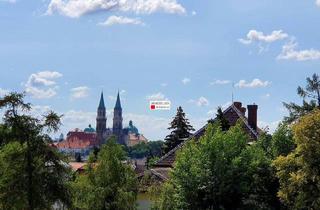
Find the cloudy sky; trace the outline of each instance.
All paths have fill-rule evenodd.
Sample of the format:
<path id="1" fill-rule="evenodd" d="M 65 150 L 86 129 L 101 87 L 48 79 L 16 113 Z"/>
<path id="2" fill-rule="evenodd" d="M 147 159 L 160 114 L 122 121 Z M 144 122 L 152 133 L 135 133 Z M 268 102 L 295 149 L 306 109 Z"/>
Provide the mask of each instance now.
<path id="1" fill-rule="evenodd" d="M 320 30 L 316 30 L 320 23 L 320 0 L 310 0 L 299 1 L 281 0 L 226 0 L 222 1 L 200 0 L 69 0 L 0 0 L 0 95 L 13 91 L 27 91 L 28 99 L 34 106 L 34 113 L 37 114 L 52 109 L 64 115 L 62 133 L 77 127 L 82 129 L 90 123 L 95 125 L 95 114 L 101 90 L 105 93 L 106 104 L 108 111 L 108 127 L 112 122 L 112 108 L 114 107 L 117 90 L 121 91 L 125 124 L 131 119 L 146 137 L 153 140 L 161 139 L 168 133 L 166 129 L 170 120 L 175 113 L 175 108 L 181 104 L 195 128 L 199 128 L 210 118 L 214 116 L 216 108 L 220 105 L 224 107 L 231 103 L 233 91 L 235 100 L 248 104 L 255 103 L 259 105 L 259 125 L 263 127 L 268 126 L 273 130 L 286 113 L 282 105 L 283 101 L 300 101 L 296 94 L 296 86 L 305 84 L 305 78 L 315 72 L 320 72 Z M 150 99 L 169 99 L 172 103 L 172 111 L 152 111 L 148 109 Z"/>

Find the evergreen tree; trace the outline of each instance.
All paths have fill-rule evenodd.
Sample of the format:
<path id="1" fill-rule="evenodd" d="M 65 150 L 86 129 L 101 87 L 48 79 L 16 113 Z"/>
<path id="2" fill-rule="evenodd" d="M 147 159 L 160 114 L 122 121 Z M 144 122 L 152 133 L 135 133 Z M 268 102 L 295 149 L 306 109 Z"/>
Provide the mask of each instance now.
<path id="1" fill-rule="evenodd" d="M 221 128 L 223 131 L 227 131 L 230 127 L 229 121 L 226 119 L 224 115 L 221 107 L 219 106 L 217 110 L 216 119 L 217 119 L 219 124 L 220 124 Z M 215 120 L 211 119 L 207 122 L 210 123 L 214 123 L 214 121 Z"/>
<path id="2" fill-rule="evenodd" d="M 190 125 L 189 121 L 186 117 L 184 112 L 181 106 L 179 106 L 177 110 L 177 113 L 173 120 L 170 124 L 169 130 L 172 130 L 170 134 L 166 136 L 164 146 L 164 151 L 165 153 L 169 151 L 174 148 L 184 140 L 182 139 L 189 138 L 191 135 L 191 131 L 194 131 L 194 128 Z"/>
<path id="3" fill-rule="evenodd" d="M 12 93 L 0 99 L 0 108 L 5 110 L 5 114 L 3 119 L 3 123 L 0 127 L 1 144 L 0 149 L 0 209 L 26 209 L 30 210 L 45 209 L 50 209 L 54 203 L 60 203 L 69 204 L 69 191 L 66 183 L 69 176 L 69 170 L 64 163 L 64 158 L 60 155 L 56 149 L 50 146 L 51 140 L 47 133 L 53 131 L 57 131 L 60 124 L 60 116 L 51 111 L 44 115 L 42 119 L 35 118 L 28 114 L 31 109 L 31 105 L 23 101 L 24 94 Z"/>
<path id="4" fill-rule="evenodd" d="M 305 88 L 305 89 L 299 86 L 297 90 L 298 95 L 303 98 L 303 103 L 301 106 L 294 103 L 293 102 L 289 103 L 283 103 L 286 108 L 287 108 L 289 112 L 289 116 L 284 118 L 287 123 L 291 123 L 294 122 L 299 118 L 309 113 L 316 108 L 320 109 L 320 82 L 319 75 L 315 74 L 313 74 L 311 78 L 309 76 L 307 79 L 307 84 Z M 311 100 L 307 101 L 308 97 Z"/>

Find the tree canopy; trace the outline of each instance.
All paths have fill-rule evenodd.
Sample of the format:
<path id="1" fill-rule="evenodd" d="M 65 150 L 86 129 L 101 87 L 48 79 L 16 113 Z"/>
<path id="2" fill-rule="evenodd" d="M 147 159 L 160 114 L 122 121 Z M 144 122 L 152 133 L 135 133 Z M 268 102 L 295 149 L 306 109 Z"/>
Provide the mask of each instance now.
<path id="1" fill-rule="evenodd" d="M 320 110 L 317 110 L 301 118 L 293 127 L 293 135 L 296 146 L 295 150 L 285 156 L 279 156 L 273 163 L 277 170 L 277 176 L 280 181 L 280 187 L 278 195 L 283 202 L 291 209 L 320 209 L 320 169 L 319 165 L 320 161 Z"/>
<path id="2" fill-rule="evenodd" d="M 171 201 L 163 193 L 157 205 L 159 209 L 166 209 L 160 206 L 174 206 L 174 209 L 269 209 L 280 205 L 276 196 L 277 188 L 277 183 L 272 174 L 271 161 L 266 155 L 263 149 L 256 145 L 248 146 L 249 138 L 244 132 L 240 123 L 224 132 L 219 124 L 210 124 L 207 129 L 205 135 L 200 138 L 199 141 L 190 141 L 181 149 L 176 158 L 175 166 L 173 169 L 169 183 L 165 186 L 164 191 L 171 191 Z"/>
<path id="3" fill-rule="evenodd" d="M 24 94 L 18 93 L 12 93 L 0 99 L 0 108 L 5 110 L 3 122 L 0 126 L 0 134 L 1 138 L 0 147 L 0 209 L 50 209 L 54 203 L 61 202 L 67 205 L 70 204 L 69 199 L 69 192 L 67 182 L 70 172 L 64 161 L 64 157 L 58 153 L 56 149 L 50 146 L 51 140 L 47 132 L 56 131 L 60 124 L 60 116 L 51 111 L 44 114 L 42 119 L 33 118 L 30 113 L 32 106 L 28 103 L 24 103 Z"/>
<path id="4" fill-rule="evenodd" d="M 172 130 L 170 134 L 166 136 L 164 146 L 164 151 L 165 153 L 169 151 L 175 147 L 182 142 L 182 139 L 189 138 L 194 130 L 194 129 L 190 124 L 189 120 L 187 119 L 183 110 L 181 106 L 177 107 L 177 111 L 176 115 L 170 124 L 169 130 Z"/>
<path id="5" fill-rule="evenodd" d="M 302 116 L 306 115 L 312 111 L 316 108 L 320 109 L 320 82 L 319 75 L 315 73 L 311 77 L 307 77 L 307 83 L 305 89 L 300 86 L 297 88 L 297 92 L 299 96 L 303 98 L 302 106 L 292 102 L 290 103 L 284 103 L 284 105 L 288 110 L 289 112 L 289 116 L 285 117 L 285 122 L 290 123 L 294 122 L 297 120 Z"/>
<path id="6" fill-rule="evenodd" d="M 88 165 L 84 174 L 79 174 L 76 179 L 72 184 L 72 197 L 74 208 L 77 209 L 89 210 L 93 209 L 100 210 L 125 210 L 136 209 L 137 182 L 133 168 L 125 163 L 126 155 L 121 145 L 117 144 L 115 138 L 111 138 L 102 147 L 99 153 L 96 162 L 92 155 L 89 159 Z"/>
<path id="7" fill-rule="evenodd" d="M 146 157 L 149 158 L 156 157 L 160 157 L 161 155 L 161 150 L 163 146 L 164 141 L 151 141 L 147 142 L 141 142 L 131 147 L 127 148 L 128 152 L 128 156 L 132 158 L 142 158 Z"/>

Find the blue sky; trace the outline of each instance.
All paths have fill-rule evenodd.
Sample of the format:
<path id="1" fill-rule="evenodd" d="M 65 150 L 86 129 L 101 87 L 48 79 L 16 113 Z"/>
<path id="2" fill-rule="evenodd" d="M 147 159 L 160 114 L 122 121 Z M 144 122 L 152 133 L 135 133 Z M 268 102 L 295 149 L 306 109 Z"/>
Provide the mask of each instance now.
<path id="1" fill-rule="evenodd" d="M 175 113 L 175 108 L 181 104 L 195 128 L 199 128 L 214 115 L 216 106 L 230 104 L 232 91 L 236 101 L 242 101 L 245 105 L 255 103 L 259 105 L 258 118 L 261 127 L 268 125 L 272 131 L 286 113 L 282 106 L 283 101 L 300 101 L 296 94 L 297 85 L 305 85 L 305 78 L 313 73 L 320 73 L 320 30 L 316 30 L 320 23 L 320 1 L 312 0 L 298 1 L 280 0 L 229 0 L 221 1 L 203 0 L 199 1 L 183 0 L 42 0 L 0 0 L 0 69 L 1 73 L 0 94 L 10 91 L 27 91 L 28 99 L 35 107 L 35 113 L 52 109 L 64 115 L 62 133 L 77 127 L 84 129 L 89 123 L 95 125 L 95 113 L 101 90 L 105 93 L 106 106 L 109 111 L 108 126 L 112 123 L 111 111 L 114 106 L 117 89 L 121 90 L 125 125 L 131 118 L 143 134 L 151 140 L 162 139 L 167 133 L 168 123 Z M 169 99 L 172 103 L 171 111 L 150 111 L 148 107 L 150 98 Z"/>

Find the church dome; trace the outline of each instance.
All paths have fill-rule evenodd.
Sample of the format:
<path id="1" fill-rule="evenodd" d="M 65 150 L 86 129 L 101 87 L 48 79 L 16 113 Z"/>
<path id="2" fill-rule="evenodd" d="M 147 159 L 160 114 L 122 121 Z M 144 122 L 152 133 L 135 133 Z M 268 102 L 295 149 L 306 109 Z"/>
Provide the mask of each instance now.
<path id="1" fill-rule="evenodd" d="M 90 123 L 87 129 L 86 127 L 84 130 L 84 132 L 89 133 L 94 133 L 95 131 L 94 127 L 93 129 Z"/>
<path id="2" fill-rule="evenodd" d="M 131 133 L 139 135 L 139 131 L 138 131 L 137 127 L 134 126 L 132 120 L 129 121 L 129 126 L 127 128 L 129 133 Z"/>

